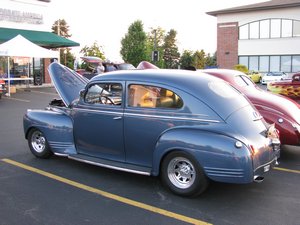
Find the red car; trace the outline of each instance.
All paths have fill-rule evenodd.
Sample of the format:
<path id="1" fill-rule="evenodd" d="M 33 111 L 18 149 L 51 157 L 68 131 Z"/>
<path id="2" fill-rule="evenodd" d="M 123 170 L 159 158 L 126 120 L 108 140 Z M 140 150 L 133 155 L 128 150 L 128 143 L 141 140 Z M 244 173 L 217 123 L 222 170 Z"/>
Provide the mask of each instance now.
<path id="1" fill-rule="evenodd" d="M 292 79 L 288 79 L 280 81 L 274 82 L 269 82 L 267 85 L 267 90 L 277 94 L 283 95 L 296 101 L 299 103 L 300 103 L 300 73 L 297 73 L 292 76 Z"/>
<path id="2" fill-rule="evenodd" d="M 256 85 L 252 81 L 247 75 L 239 71 L 234 70 L 218 69 L 208 69 L 201 71 L 206 73 L 222 79 L 228 82 L 237 89 L 245 95 L 253 104 L 268 123 L 275 123 L 276 128 L 279 130 L 281 144 L 292 145 L 300 145 L 300 109 L 298 103 L 288 98 L 262 90 Z"/>

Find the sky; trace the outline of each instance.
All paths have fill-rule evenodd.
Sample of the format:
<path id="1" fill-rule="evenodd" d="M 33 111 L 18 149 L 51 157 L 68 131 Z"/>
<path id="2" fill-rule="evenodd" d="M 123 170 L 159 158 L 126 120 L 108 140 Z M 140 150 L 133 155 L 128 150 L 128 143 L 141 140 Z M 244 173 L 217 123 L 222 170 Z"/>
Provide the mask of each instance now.
<path id="1" fill-rule="evenodd" d="M 96 41 L 102 48 L 107 59 L 114 61 L 122 61 L 120 54 L 121 40 L 126 34 L 130 25 L 137 20 L 141 20 L 144 26 L 144 30 L 147 34 L 152 28 L 161 27 L 167 32 L 171 29 L 177 30 L 177 45 L 181 53 L 185 50 L 189 50 L 194 51 L 203 49 L 207 53 L 213 54 L 216 50 L 217 42 L 217 18 L 206 14 L 206 12 L 212 11 L 260 2 L 264 0 L 184 0 L 153 0 L 149 1 L 137 0 L 86 0 L 82 1 L 66 0 L 52 0 L 49 9 L 49 16 L 46 17 L 50 28 L 54 22 L 59 19 L 65 19 L 69 27 L 70 39 L 81 44 L 77 47 L 72 48 L 72 52 L 78 57 L 80 56 L 79 52 L 85 46 L 90 46 Z"/>

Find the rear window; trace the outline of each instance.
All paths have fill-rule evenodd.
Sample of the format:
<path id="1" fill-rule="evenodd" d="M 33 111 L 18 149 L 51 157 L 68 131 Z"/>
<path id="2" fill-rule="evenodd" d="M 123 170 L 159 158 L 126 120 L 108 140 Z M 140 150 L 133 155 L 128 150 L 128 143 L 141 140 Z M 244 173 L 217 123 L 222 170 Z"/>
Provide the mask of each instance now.
<path id="1" fill-rule="evenodd" d="M 128 105 L 129 106 L 134 107 L 157 108 L 168 108 L 177 109 L 182 107 L 183 106 L 183 102 L 182 100 L 177 94 L 170 90 L 161 87 L 145 85 L 135 84 L 129 86 Z"/>

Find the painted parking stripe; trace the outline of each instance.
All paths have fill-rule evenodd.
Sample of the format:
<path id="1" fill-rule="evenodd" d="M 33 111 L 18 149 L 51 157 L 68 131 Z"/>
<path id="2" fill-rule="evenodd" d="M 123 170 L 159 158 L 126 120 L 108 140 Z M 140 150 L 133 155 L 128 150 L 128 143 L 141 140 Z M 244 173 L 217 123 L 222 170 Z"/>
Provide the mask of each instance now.
<path id="1" fill-rule="evenodd" d="M 58 94 L 56 93 L 49 92 L 37 91 L 31 90 L 31 92 L 40 94 L 44 94 L 49 95 L 58 96 Z"/>
<path id="2" fill-rule="evenodd" d="M 5 97 L 5 99 L 19 101 L 24 102 L 28 102 L 28 103 L 32 101 L 28 100 L 22 99 L 10 97 Z"/>
<path id="3" fill-rule="evenodd" d="M 274 167 L 275 170 L 283 171 L 286 172 L 300 174 L 300 171 L 298 170 L 294 170 L 283 168 L 278 167 Z"/>
<path id="4" fill-rule="evenodd" d="M 188 223 L 192 224 L 203 225 L 212 225 L 212 224 L 199 220 L 172 212 L 156 207 L 143 203 L 133 200 L 126 198 L 97 189 L 65 178 L 38 169 L 9 159 L 1 159 L 1 161 L 2 161 L 15 166 L 44 176 L 61 182 L 78 188 L 86 191 L 91 192 L 116 201 L 139 208 L 149 211 L 178 220 Z"/>

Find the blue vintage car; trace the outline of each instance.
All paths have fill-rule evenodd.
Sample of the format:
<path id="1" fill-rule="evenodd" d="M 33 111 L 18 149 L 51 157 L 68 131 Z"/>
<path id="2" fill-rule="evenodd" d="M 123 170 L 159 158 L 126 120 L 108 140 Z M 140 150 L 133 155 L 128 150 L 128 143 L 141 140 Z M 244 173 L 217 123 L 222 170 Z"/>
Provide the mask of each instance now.
<path id="1" fill-rule="evenodd" d="M 71 159 L 113 169 L 145 175 L 160 176 L 164 185 L 177 194 L 184 196 L 190 196 L 202 193 L 207 187 L 210 180 L 221 182 L 238 183 L 249 183 L 255 181 L 262 181 L 264 174 L 270 170 L 277 162 L 280 150 L 280 143 L 274 126 L 268 125 L 243 95 L 222 80 L 205 74 L 196 74 L 192 71 L 176 70 L 134 70 L 112 72 L 97 76 L 88 81 L 77 73 L 57 63 L 53 63 L 48 67 L 53 82 L 61 98 L 57 100 L 53 100 L 45 110 L 28 110 L 24 118 L 24 131 L 31 151 L 36 157 L 47 158 L 54 154 L 60 156 L 65 156 Z"/>

